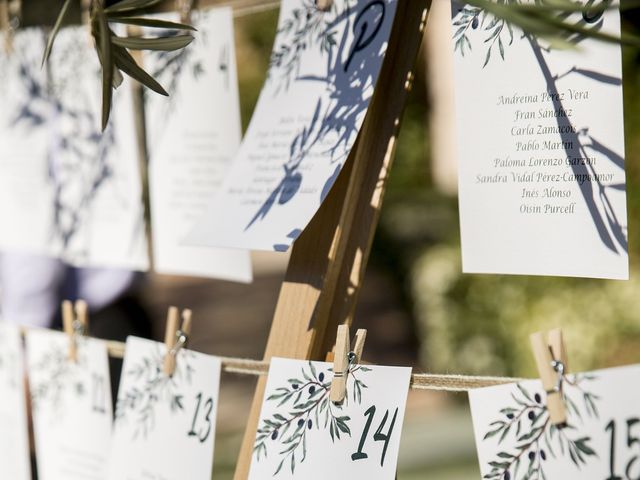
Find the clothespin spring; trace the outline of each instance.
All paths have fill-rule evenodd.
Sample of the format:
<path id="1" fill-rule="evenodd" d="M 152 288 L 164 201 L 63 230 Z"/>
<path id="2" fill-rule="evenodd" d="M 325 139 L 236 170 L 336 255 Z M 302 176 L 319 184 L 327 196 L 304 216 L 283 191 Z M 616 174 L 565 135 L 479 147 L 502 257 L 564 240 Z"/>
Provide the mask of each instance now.
<path id="1" fill-rule="evenodd" d="M 176 342 L 172 348 L 168 352 L 170 356 L 176 357 L 179 351 L 183 348 L 187 346 L 188 341 L 188 337 L 186 333 L 179 329 L 176 333 Z"/>
<path id="2" fill-rule="evenodd" d="M 551 366 L 555 372 L 557 372 L 558 376 L 556 385 L 552 389 L 546 390 L 547 395 L 556 393 L 561 394 L 563 389 L 563 385 L 565 368 L 564 363 L 558 360 L 553 359 L 551 363 Z"/>
<path id="3" fill-rule="evenodd" d="M 357 356 L 355 352 L 351 351 L 352 352 L 349 352 L 347 356 L 348 362 L 345 370 L 343 371 L 335 371 L 334 374 L 334 378 L 340 378 L 347 377 L 352 367 L 356 362 Z"/>
<path id="4" fill-rule="evenodd" d="M 166 352 L 163 363 L 163 368 L 164 372 L 168 377 L 172 377 L 175 372 L 177 363 L 177 356 L 180 350 L 184 348 L 188 343 L 191 328 L 192 316 L 191 310 L 185 309 L 182 313 L 182 322 L 180 322 L 178 309 L 173 306 L 169 308 L 167 320 L 167 329 L 165 335 L 165 340 Z"/>

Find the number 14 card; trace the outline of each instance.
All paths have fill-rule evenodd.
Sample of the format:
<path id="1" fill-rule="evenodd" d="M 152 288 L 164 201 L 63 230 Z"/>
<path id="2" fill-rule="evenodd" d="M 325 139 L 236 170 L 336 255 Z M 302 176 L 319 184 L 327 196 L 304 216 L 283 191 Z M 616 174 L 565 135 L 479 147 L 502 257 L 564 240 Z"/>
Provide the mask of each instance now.
<path id="1" fill-rule="evenodd" d="M 347 384 L 347 398 L 342 406 L 333 405 L 329 397 L 333 375 L 332 364 L 274 358 L 271 363 L 254 449 L 249 479 L 256 480 L 276 478 L 314 480 L 339 479 L 395 479 L 400 439 L 411 373 L 411 368 L 355 365 L 349 370 Z"/>
<path id="2" fill-rule="evenodd" d="M 133 337 L 128 338 L 117 403 L 113 442 L 110 459 L 109 480 L 140 480 L 144 479 L 171 480 L 210 480 L 213 460 L 215 431 L 221 364 L 217 358 L 183 349 L 178 352 L 174 376 L 165 375 L 163 366 L 166 349 L 165 344 Z"/>

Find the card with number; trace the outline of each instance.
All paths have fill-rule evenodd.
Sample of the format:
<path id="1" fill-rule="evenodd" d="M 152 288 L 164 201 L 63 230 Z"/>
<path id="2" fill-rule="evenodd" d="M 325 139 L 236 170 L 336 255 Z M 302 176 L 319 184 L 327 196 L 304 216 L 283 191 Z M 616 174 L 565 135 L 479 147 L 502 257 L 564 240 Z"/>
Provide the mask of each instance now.
<path id="1" fill-rule="evenodd" d="M 164 359 L 167 352 L 164 344 L 134 337 L 128 337 L 117 404 L 113 446 L 111 451 L 108 480 L 136 479 L 188 480 L 210 480 L 212 470 L 221 365 L 220 360 L 215 357 L 183 349 L 177 353 L 175 373 L 171 376 L 165 375 L 163 368 Z"/>
<path id="2" fill-rule="evenodd" d="M 107 457 L 110 446 L 112 426 L 112 411 L 107 348 L 103 341 L 82 337 L 76 337 L 77 355 L 75 362 L 69 358 L 70 337 L 63 333 L 43 330 L 29 332 L 26 336 L 28 371 L 35 439 L 38 474 L 39 480 L 104 480 L 106 476 Z"/>
<path id="3" fill-rule="evenodd" d="M 193 275 L 247 282 L 252 280 L 250 254 L 246 251 L 184 245 L 184 239 L 195 221 L 206 212 L 207 201 L 220 187 L 241 140 L 241 127 L 232 12 L 231 7 L 198 10 L 192 13 L 192 24 L 196 29 L 194 42 L 187 48 L 172 52 L 147 52 L 144 57 L 145 68 L 172 93 L 168 98 L 148 91 L 145 97 L 145 111 L 150 159 L 149 172 L 153 230 L 154 267 L 157 272 L 170 274 Z M 176 13 L 159 16 L 162 20 L 179 21 L 181 16 Z"/>
<path id="4" fill-rule="evenodd" d="M 25 377 L 21 337 L 18 328 L 4 323 L 0 323 L 0 426 L 0 463 L 2 470 L 2 477 L 14 480 L 31 480 L 29 454 L 28 423 L 26 408 L 25 385 Z"/>
<path id="5" fill-rule="evenodd" d="M 395 479 L 400 440 L 411 373 L 411 368 L 355 365 L 349 371 L 347 385 L 347 398 L 341 407 L 330 401 L 330 389 L 333 376 L 332 364 L 326 363 L 274 358 L 271 363 L 254 449 L 249 479 L 256 480 L 271 478 L 317 480 L 332 478 L 348 478 Z"/>
<path id="6" fill-rule="evenodd" d="M 246 135 L 221 188 L 195 224 L 185 243 L 193 245 L 276 251 L 287 251 L 315 214 L 327 196 L 348 158 L 365 119 L 384 60 L 398 4 L 398 0 L 333 0 L 331 7 L 325 11 L 309 0 L 283 0 L 280 5 L 280 16 L 268 74 Z"/>
<path id="7" fill-rule="evenodd" d="M 619 480 L 637 478 L 640 474 L 640 392 L 633 388 L 640 380 L 640 366 L 629 366 L 567 376 L 562 383 L 568 418 L 567 427 L 559 428 L 551 425 L 546 405 L 546 395 L 540 381 L 532 380 L 519 383 L 472 390 L 469 395 L 482 477 L 488 480 L 514 480 L 535 479 L 558 480 L 574 479 L 589 480 Z"/>

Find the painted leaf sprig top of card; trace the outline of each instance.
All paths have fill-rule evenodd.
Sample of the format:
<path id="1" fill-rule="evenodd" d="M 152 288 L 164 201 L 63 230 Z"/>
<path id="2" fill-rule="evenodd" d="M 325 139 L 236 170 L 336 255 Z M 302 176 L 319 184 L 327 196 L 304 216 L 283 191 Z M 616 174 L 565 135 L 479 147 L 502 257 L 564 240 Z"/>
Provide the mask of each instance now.
<path id="1" fill-rule="evenodd" d="M 578 478 L 582 480 L 619 480 L 637 478 L 640 473 L 640 393 L 634 387 L 640 379 L 640 366 L 631 366 L 568 376 L 563 383 L 564 396 L 568 417 L 568 427 L 560 428 L 551 425 L 546 405 L 546 395 L 540 381 L 533 380 L 520 383 L 472 390 L 469 395 L 482 478 L 489 480 L 521 480 L 530 479 L 562 480 Z"/>
<path id="2" fill-rule="evenodd" d="M 104 133 L 100 129 L 100 66 L 83 26 L 61 29 L 46 70 L 40 65 L 46 38 L 42 29 L 25 29 L 16 33 L 13 53 L 0 62 L 1 74 L 8 80 L 0 91 L 3 110 L 0 114 L 0 142 L 3 146 L 0 156 L 0 220 L 6 227 L 0 236 L 0 248 L 58 257 L 76 266 L 108 266 L 145 270 L 148 266 L 144 225 L 144 216 L 129 80 L 115 92 L 113 102 L 113 119 Z"/>
<path id="3" fill-rule="evenodd" d="M 129 336 L 127 342 L 122 377 L 118 395 L 113 445 L 109 463 L 109 480 L 160 478 L 167 480 L 210 480 L 212 470 L 221 365 L 220 360 L 214 357 L 183 349 L 178 352 L 175 372 L 172 378 L 164 374 L 163 363 L 166 347 L 161 343 Z"/>
<path id="4" fill-rule="evenodd" d="M 269 478 L 324 480 L 328 478 L 352 478 L 395 479 L 400 440 L 411 373 L 411 368 L 355 365 L 349 371 L 347 385 L 347 398 L 342 406 L 335 406 L 329 399 L 331 382 L 333 377 L 332 364 L 275 358 L 271 362 L 254 448 L 249 479 L 254 480 Z"/>
<path id="5" fill-rule="evenodd" d="M 545 42 L 476 7 L 454 5 L 453 27 L 459 174 L 459 195 L 464 272 L 551 275 L 622 279 L 628 278 L 628 255 L 620 46 L 574 35 L 568 39 L 576 44 L 576 48 L 559 50 Z M 619 11 L 615 8 L 573 14 L 569 19 L 581 26 L 620 36 Z"/>
<path id="6" fill-rule="evenodd" d="M 247 133 L 219 194 L 215 196 L 205 216 L 199 219 L 187 240 L 188 244 L 248 249 L 286 251 L 305 228 L 325 198 L 349 155 L 365 117 L 383 62 L 396 10 L 397 0 L 335 0 L 329 12 L 319 11 L 313 0 L 284 0 L 281 5 L 280 17 L 267 80 L 262 91 Z"/>
<path id="7" fill-rule="evenodd" d="M 66 334 L 50 331 L 31 331 L 26 336 L 29 380 L 38 468 L 38 477 L 43 480 L 66 480 L 73 478 L 105 479 L 109 449 L 111 444 L 112 414 L 110 379 L 106 344 L 102 341 L 83 337 L 77 339 L 77 362 L 69 361 L 69 338 Z"/>
<path id="8" fill-rule="evenodd" d="M 192 22 L 197 29 L 194 42 L 187 48 L 172 52 L 150 52 L 144 56 L 145 65 L 172 94 L 168 98 L 151 93 L 145 95 L 145 108 L 150 158 L 150 186 L 153 228 L 154 268 L 159 273 L 195 275 L 248 282 L 252 279 L 250 257 L 247 251 L 218 249 L 182 245 L 184 239 L 196 220 L 204 214 L 211 194 L 219 190 L 230 163 L 237 151 L 241 140 L 241 127 L 232 12 L 230 8 L 193 11 Z M 167 20 L 178 21 L 180 16 L 174 14 L 161 17 Z"/>
<path id="9" fill-rule="evenodd" d="M 3 478 L 19 480 L 31 480 L 27 414 L 26 409 L 25 384 L 25 374 L 23 362 L 22 341 L 18 328 L 0 322 L 0 426 L 0 462 Z"/>

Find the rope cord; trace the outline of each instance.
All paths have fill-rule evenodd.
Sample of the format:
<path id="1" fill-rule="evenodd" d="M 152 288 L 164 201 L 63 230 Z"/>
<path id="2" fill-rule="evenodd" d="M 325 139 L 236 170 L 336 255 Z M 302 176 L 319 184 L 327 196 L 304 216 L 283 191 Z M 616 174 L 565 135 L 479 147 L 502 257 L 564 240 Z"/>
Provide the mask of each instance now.
<path id="1" fill-rule="evenodd" d="M 525 379 L 519 378 L 491 376 L 476 376 L 444 374 L 412 373 L 410 388 L 416 390 L 423 390 L 457 392 L 466 392 L 470 390 L 479 388 L 519 382 Z M 221 360 L 222 370 L 229 373 L 254 376 L 260 376 L 267 375 L 270 363 L 266 361 L 229 357 L 216 357 Z M 113 358 L 124 358 L 125 344 L 117 341 L 105 341 L 109 355 Z M 22 327 L 21 332 L 24 336 L 28 331 L 37 329 Z"/>

